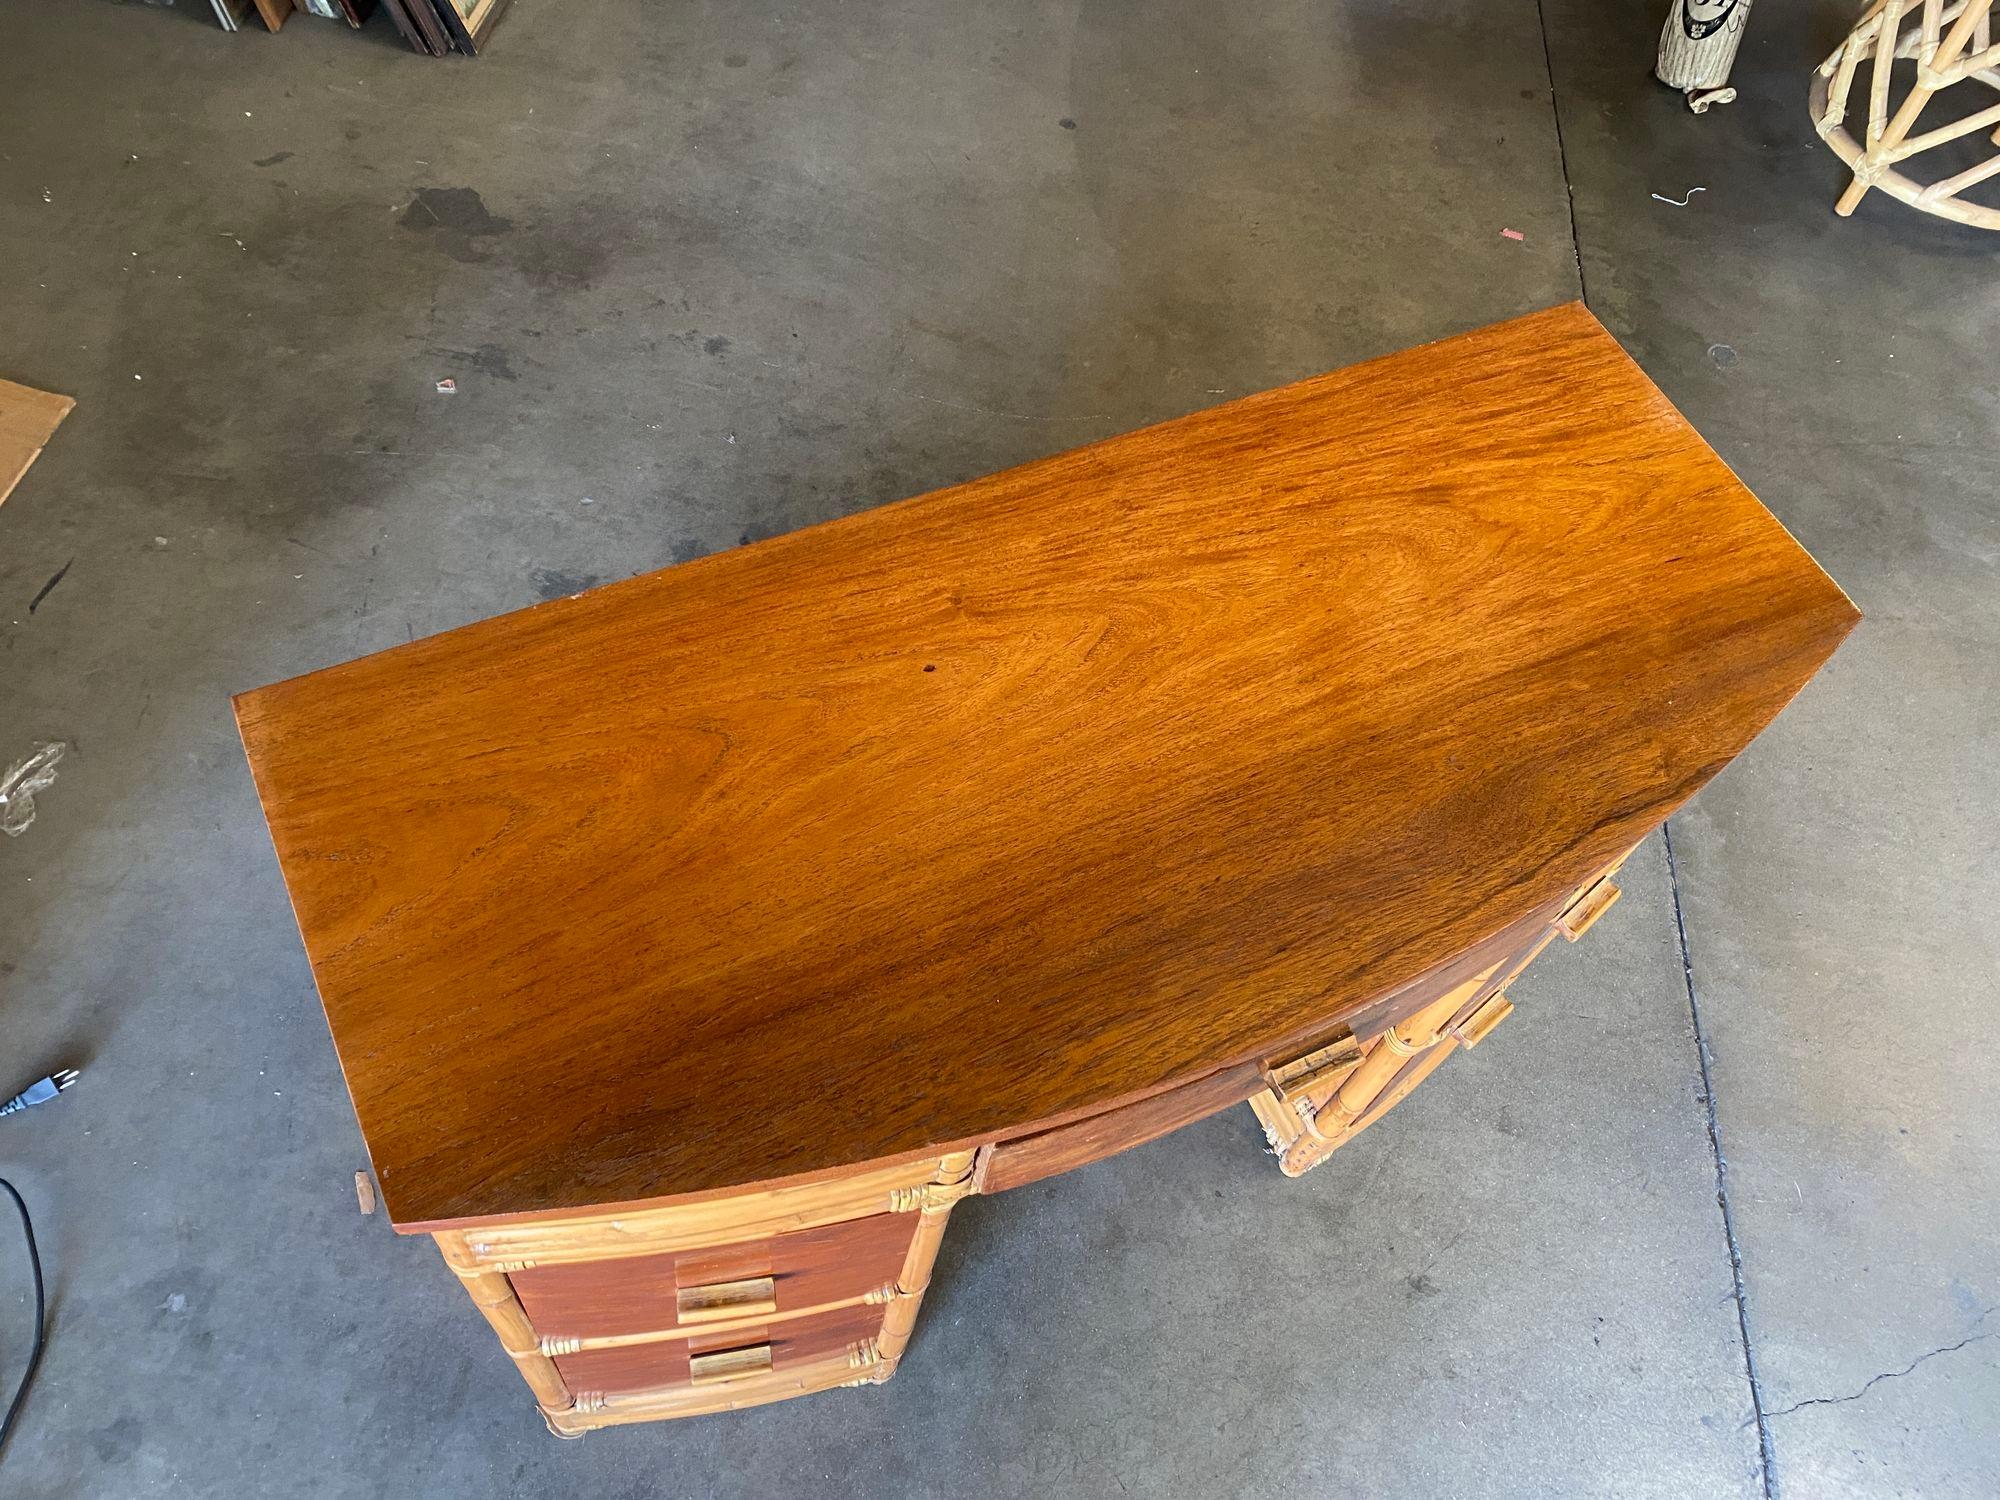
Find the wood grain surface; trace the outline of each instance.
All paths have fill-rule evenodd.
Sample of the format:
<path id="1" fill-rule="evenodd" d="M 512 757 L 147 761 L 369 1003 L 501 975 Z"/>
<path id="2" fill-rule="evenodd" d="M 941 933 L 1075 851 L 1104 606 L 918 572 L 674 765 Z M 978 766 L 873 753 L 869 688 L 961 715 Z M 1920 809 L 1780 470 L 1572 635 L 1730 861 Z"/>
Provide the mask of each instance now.
<path id="1" fill-rule="evenodd" d="M 1383 996 L 1568 893 L 1716 774 L 1799 690 L 1859 617 L 1849 602 L 1584 310 L 1574 304 L 1284 388 L 957 487 L 516 613 L 240 696 L 237 717 L 389 1214 L 400 1228 L 726 1190 L 1044 1129 L 1227 1067 Z"/>

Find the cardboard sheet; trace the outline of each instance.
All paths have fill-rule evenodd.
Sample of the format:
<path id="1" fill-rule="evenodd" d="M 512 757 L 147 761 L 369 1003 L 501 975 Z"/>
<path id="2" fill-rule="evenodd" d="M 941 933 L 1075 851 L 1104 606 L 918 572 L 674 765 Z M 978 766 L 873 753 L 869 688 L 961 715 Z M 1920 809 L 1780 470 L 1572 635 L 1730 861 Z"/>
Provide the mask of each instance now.
<path id="1" fill-rule="evenodd" d="M 55 430 L 75 405 L 74 399 L 0 380 L 0 504 L 5 500 L 39 454 Z"/>

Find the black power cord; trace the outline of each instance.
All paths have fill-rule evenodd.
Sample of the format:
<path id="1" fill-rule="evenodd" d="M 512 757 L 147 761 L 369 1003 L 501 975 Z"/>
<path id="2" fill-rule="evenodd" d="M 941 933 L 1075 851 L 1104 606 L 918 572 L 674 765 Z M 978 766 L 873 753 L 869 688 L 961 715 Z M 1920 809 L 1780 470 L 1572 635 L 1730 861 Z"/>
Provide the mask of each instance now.
<path id="1" fill-rule="evenodd" d="M 15 1393 L 0 1424 L 0 1453 L 4 1451 L 43 1353 L 45 1337 L 45 1296 L 42 1270 L 29 1212 L 23 1199 L 10 1181 L 0 1177 L 0 1185 L 12 1200 L 20 1216 L 32 1272 L 35 1298 L 34 1340 L 27 1364 Z"/>
<path id="2" fill-rule="evenodd" d="M 21 1195 L 10 1181 L 0 1177 L 0 1185 L 11 1199 L 20 1217 L 31 1269 L 35 1298 L 34 1337 L 27 1364 L 0 1426 L 0 1452 L 4 1452 L 43 1354 L 45 1342 L 46 1320 L 44 1277 L 29 1211 Z M 41 1079 L 0 1107 L 0 1115 L 10 1114 L 54 1098 L 77 1081 L 76 1070 L 63 1069 Z"/>

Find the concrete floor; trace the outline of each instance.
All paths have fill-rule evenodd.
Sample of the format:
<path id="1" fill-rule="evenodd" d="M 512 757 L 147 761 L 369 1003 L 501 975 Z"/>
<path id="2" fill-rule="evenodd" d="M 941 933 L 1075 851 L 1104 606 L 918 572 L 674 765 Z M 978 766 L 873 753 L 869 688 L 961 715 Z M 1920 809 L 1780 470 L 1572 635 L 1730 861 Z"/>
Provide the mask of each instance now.
<path id="1" fill-rule="evenodd" d="M 2000 412 L 1993 241 L 1872 198 L 1851 223 L 1829 216 L 1841 175 L 1805 122 L 1805 76 L 1842 25 L 1840 4 L 1759 11 L 1738 74 L 1743 101 L 1697 120 L 1645 77 L 1661 6 L 1543 3 L 1492 0 L 1095 3 L 516 5 L 482 61 L 435 64 L 324 22 L 228 38 L 183 9 L 0 1 L 0 374 L 78 396 L 80 407 L 0 514 L 0 759 L 54 737 L 75 747 L 26 836 L 0 842 L 0 1006 L 9 1078 L 72 1062 L 86 1076 L 60 1103 L 0 1125 L 0 1167 L 32 1202 L 52 1279 L 53 1343 L 0 1478 L 8 1496 L 1268 1495 L 1991 1496 L 2000 1470 L 2000 1043 L 1988 1016 L 2000 929 Z M 229 693 L 542 598 L 820 520 L 1580 294 L 1869 614 L 1827 673 L 1631 867 L 1627 898 L 1585 943 L 1538 966 L 1509 1027 L 1308 1180 L 1281 1180 L 1242 1110 L 1065 1178 L 959 1210 L 921 1334 L 895 1383 L 753 1413 L 555 1442 L 431 1248 L 356 1214 L 349 1181 L 364 1159 L 227 710 Z M 28 1309 L 12 1243 L 0 1249 L 0 1348 L 10 1382 Z"/>

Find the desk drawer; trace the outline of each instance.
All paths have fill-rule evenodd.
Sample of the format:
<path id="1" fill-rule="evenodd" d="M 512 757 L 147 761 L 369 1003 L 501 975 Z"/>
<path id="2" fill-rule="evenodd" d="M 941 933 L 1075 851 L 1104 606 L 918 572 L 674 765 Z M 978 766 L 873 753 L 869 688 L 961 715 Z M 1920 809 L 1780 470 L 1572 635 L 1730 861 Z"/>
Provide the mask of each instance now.
<path id="1" fill-rule="evenodd" d="M 882 1328 L 884 1307 L 862 1303 L 761 1326 L 745 1327 L 726 1332 L 582 1351 L 556 1356 L 553 1362 L 568 1387 L 581 1403 L 586 1393 L 594 1397 L 714 1385 L 820 1362 L 845 1353 L 858 1376 L 876 1362 L 875 1336 Z"/>
<path id="2" fill-rule="evenodd" d="M 1132 1103 L 1038 1133 L 997 1143 L 983 1183 L 983 1192 L 994 1193 L 1031 1183 L 1139 1145 L 1244 1101 L 1259 1088 L 1263 1075 L 1251 1064 L 1216 1071 Z"/>
<path id="3" fill-rule="evenodd" d="M 545 1339 L 583 1339 L 693 1329 L 724 1322 L 737 1324 L 764 1314 L 786 1314 L 875 1295 L 883 1301 L 901 1272 L 919 1220 L 915 1212 L 878 1215 L 735 1244 L 519 1270 L 509 1278 L 537 1333 Z"/>

